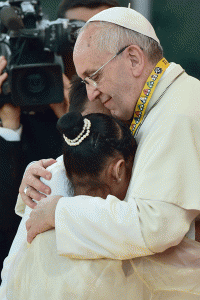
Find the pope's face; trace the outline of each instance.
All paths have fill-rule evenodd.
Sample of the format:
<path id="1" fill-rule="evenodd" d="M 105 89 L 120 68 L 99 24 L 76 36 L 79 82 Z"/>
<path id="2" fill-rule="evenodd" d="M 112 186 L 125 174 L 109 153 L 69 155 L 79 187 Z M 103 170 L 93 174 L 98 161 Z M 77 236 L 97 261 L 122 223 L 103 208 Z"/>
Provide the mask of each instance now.
<path id="1" fill-rule="evenodd" d="M 132 75 L 131 66 L 128 54 L 128 49 L 112 60 L 95 76 L 93 78 L 98 84 L 97 88 L 87 84 L 86 87 L 89 100 L 92 101 L 99 99 L 105 107 L 110 111 L 112 115 L 122 120 L 126 121 L 131 119 L 133 115 L 135 105 L 139 96 L 136 92 L 136 84 Z M 94 43 L 90 42 L 90 38 L 94 28 L 91 24 L 83 33 L 81 33 L 77 40 L 74 51 L 74 62 L 78 76 L 84 79 L 89 76 L 97 70 L 111 58 L 113 57 L 115 53 L 110 53 L 106 51 L 101 52 L 96 49 Z"/>

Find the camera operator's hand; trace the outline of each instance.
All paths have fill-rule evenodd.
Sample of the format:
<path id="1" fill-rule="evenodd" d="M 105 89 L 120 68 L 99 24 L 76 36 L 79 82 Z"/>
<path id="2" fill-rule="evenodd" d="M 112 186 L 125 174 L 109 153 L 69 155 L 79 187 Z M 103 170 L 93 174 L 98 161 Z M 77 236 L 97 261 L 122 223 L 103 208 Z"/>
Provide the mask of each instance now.
<path id="1" fill-rule="evenodd" d="M 7 62 L 4 56 L 0 56 L 0 93 L 2 92 L 1 88 L 4 81 L 7 79 L 8 75 L 7 73 L 3 73 L 2 75 L 2 73 L 7 64 Z"/>
<path id="2" fill-rule="evenodd" d="M 20 114 L 21 112 L 20 107 L 14 107 L 13 105 L 9 104 L 4 104 L 0 109 L 0 117 L 2 124 L 3 127 L 15 130 L 16 128 L 17 130 L 20 126 Z M 0 59 L 0 93 L 2 93 L 2 86 L 5 80 L 7 79 L 8 75 L 7 73 L 2 73 L 7 64 L 7 62 L 4 56 L 1 56 Z"/>
<path id="3" fill-rule="evenodd" d="M 69 111 L 69 93 L 70 81 L 66 75 L 64 74 L 63 73 L 63 77 L 64 93 L 64 101 L 60 103 L 52 104 L 50 104 L 51 109 L 54 111 L 55 115 L 59 118 L 63 116 L 63 115 Z"/>
<path id="4" fill-rule="evenodd" d="M 44 194 L 49 195 L 51 193 L 51 189 L 43 183 L 40 181 L 40 177 L 50 180 L 52 176 L 51 172 L 45 169 L 57 161 L 53 159 L 42 159 L 30 165 L 27 169 L 22 180 L 19 190 L 19 192 L 21 195 L 22 199 L 28 207 L 34 208 L 36 204 L 32 199 L 39 201 L 46 196 Z M 27 186 L 28 187 L 26 193 L 25 195 L 24 190 Z"/>
<path id="5" fill-rule="evenodd" d="M 6 104 L 1 107 L 0 110 L 0 117 L 2 124 L 2 125 L 4 128 L 8 128 L 14 130 L 18 129 L 20 126 L 20 114 L 21 112 L 20 107 L 15 107 L 11 104 Z"/>

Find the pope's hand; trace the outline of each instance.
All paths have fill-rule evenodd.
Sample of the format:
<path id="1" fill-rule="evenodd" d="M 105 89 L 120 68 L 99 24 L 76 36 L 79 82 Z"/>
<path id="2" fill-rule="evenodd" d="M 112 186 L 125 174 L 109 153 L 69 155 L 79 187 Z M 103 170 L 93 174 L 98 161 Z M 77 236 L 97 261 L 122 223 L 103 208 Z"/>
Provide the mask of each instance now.
<path id="1" fill-rule="evenodd" d="M 27 235 L 27 240 L 30 244 L 34 238 L 39 234 L 41 233 L 52 229 L 55 228 L 55 212 L 57 204 L 59 200 L 62 196 L 49 196 L 46 198 L 42 199 L 32 211 L 29 218 L 26 223 Z"/>
<path id="2" fill-rule="evenodd" d="M 42 198 L 47 197 L 43 194 L 50 195 L 51 191 L 51 189 L 40 180 L 40 177 L 50 180 L 52 176 L 51 172 L 45 169 L 57 161 L 53 159 L 42 159 L 30 165 L 27 169 L 24 175 L 19 189 L 19 193 L 21 194 L 22 199 L 26 205 L 32 208 L 36 207 L 36 203 L 31 200 L 34 199 L 38 201 L 40 201 Z M 27 186 L 28 188 L 26 193 L 25 195 L 24 190 Z"/>

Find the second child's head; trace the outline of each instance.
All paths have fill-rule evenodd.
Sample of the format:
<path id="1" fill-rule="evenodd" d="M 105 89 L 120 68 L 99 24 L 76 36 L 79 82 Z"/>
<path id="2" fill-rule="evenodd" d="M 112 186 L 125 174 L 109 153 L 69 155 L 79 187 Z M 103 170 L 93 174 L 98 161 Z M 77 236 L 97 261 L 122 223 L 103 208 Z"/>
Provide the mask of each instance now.
<path id="1" fill-rule="evenodd" d="M 79 112 L 72 112 L 63 116 L 58 122 L 57 127 L 63 135 L 64 139 L 63 145 L 64 161 L 67 175 L 72 185 L 75 195 L 82 195 L 99 196 L 105 199 L 108 194 L 114 195 L 122 201 L 125 197 L 131 176 L 133 161 L 136 150 L 136 143 L 128 127 L 111 116 L 103 114 L 91 114 L 84 117 Z"/>
<path id="2" fill-rule="evenodd" d="M 99 99 L 93 102 L 90 102 L 87 96 L 86 85 L 83 83 L 81 78 L 76 75 L 74 75 L 70 83 L 69 97 L 70 103 L 69 112 L 79 112 L 83 115 L 86 115 L 92 113 L 99 113 L 110 114 L 110 111 L 103 105 Z"/>

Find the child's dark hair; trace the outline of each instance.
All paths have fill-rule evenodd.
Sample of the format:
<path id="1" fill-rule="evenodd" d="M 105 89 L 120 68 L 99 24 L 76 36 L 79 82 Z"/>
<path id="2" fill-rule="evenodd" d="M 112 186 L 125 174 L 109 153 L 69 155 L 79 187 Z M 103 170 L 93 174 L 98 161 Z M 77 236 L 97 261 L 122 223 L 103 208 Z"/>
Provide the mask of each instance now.
<path id="1" fill-rule="evenodd" d="M 113 157 L 119 153 L 123 156 L 126 163 L 131 159 L 133 160 L 136 149 L 136 143 L 128 127 L 114 117 L 99 113 L 95 114 L 90 114 L 84 117 L 79 112 L 72 112 L 66 114 L 58 120 L 57 127 L 60 132 L 65 135 L 68 139 L 73 140 L 80 134 L 83 129 L 85 118 L 91 121 L 91 126 L 89 134 L 79 145 L 73 146 L 68 145 L 64 140 L 63 144 L 64 162 L 68 178 L 71 179 L 73 174 L 82 177 L 86 175 L 90 176 L 97 177 L 105 165 L 108 158 Z"/>
<path id="2" fill-rule="evenodd" d="M 57 16 L 58 14 L 58 18 L 65 18 L 65 15 L 68 10 L 71 9 L 79 7 L 84 7 L 92 9 L 102 6 L 106 6 L 111 7 L 119 6 L 119 4 L 117 0 L 63 0 L 60 5 L 58 11 Z"/>
<path id="3" fill-rule="evenodd" d="M 69 98 L 70 101 L 69 112 L 77 112 L 77 111 L 81 113 L 84 111 L 85 105 L 89 100 L 88 99 L 87 94 L 86 87 L 85 83 L 83 83 L 81 78 L 76 75 L 74 75 L 70 83 Z"/>

